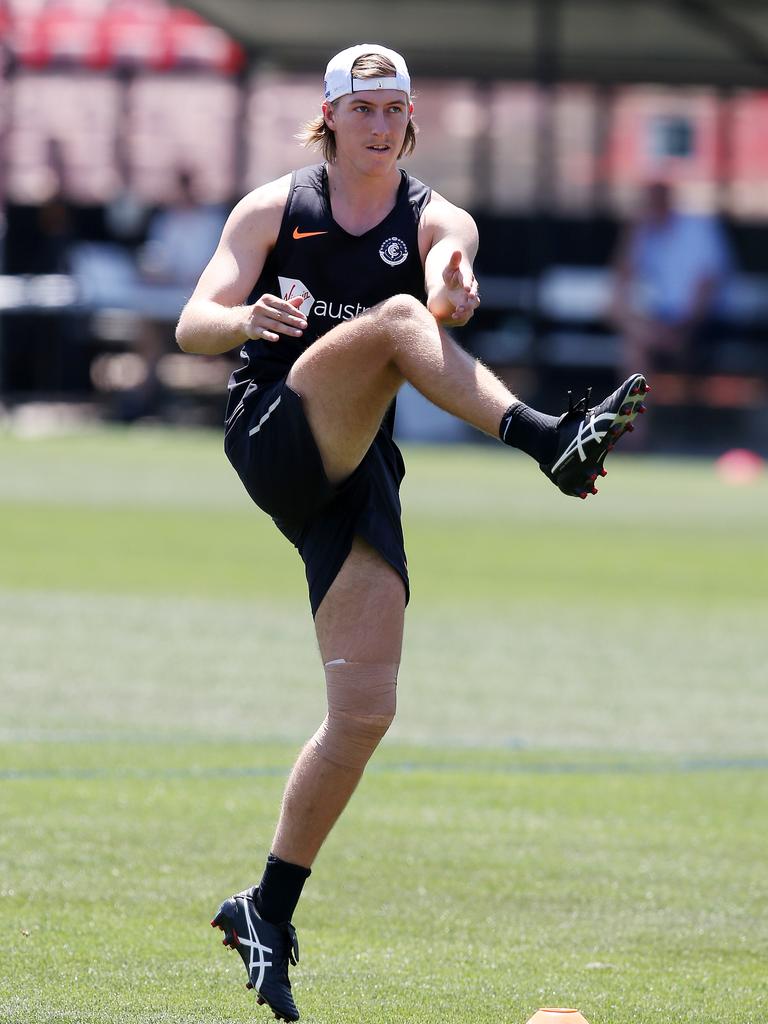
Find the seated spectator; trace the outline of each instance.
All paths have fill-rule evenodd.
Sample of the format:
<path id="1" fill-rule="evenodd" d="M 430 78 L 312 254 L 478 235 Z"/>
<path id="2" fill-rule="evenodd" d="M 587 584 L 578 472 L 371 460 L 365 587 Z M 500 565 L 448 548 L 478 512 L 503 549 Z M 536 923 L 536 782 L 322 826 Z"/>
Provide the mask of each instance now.
<path id="1" fill-rule="evenodd" d="M 705 367 L 707 355 L 707 332 L 718 312 L 724 283 L 732 267 L 730 247 L 722 227 L 715 217 L 685 215 L 676 209 L 670 185 L 656 181 L 647 186 L 643 194 L 637 218 L 628 227 L 620 244 L 615 264 L 615 278 L 610 319 L 623 336 L 622 367 L 641 366 L 650 373 L 655 369 L 675 369 L 686 373 Z"/>
<path id="2" fill-rule="evenodd" d="M 132 290 L 132 308 L 142 317 L 134 349 L 144 362 L 145 377 L 139 385 L 123 393 L 116 412 L 118 418 L 126 421 L 163 416 L 168 397 L 158 375 L 158 366 L 165 353 L 176 350 L 173 334 L 178 317 L 203 269 L 215 250 L 227 214 L 223 207 L 201 204 L 196 197 L 193 178 L 187 171 L 180 171 L 177 176 L 174 201 L 156 212 L 150 219 L 145 244 L 138 250 L 136 267 L 137 277 Z"/>
<path id="3" fill-rule="evenodd" d="M 216 248 L 226 214 L 221 207 L 201 204 L 195 195 L 193 179 L 187 171 L 180 171 L 177 176 L 176 196 L 173 203 L 154 214 L 150 221 L 146 241 L 139 255 L 139 272 L 147 283 L 180 286 L 189 293 Z"/>

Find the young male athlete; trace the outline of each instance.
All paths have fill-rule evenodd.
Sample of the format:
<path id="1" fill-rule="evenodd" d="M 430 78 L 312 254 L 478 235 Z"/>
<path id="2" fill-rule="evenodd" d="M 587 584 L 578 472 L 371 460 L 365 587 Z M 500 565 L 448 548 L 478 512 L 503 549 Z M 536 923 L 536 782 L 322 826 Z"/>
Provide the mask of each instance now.
<path id="1" fill-rule="evenodd" d="M 640 410 L 647 385 L 637 373 L 594 409 L 586 397 L 558 419 L 535 411 L 516 399 L 488 369 L 465 353 L 444 329 L 465 325 L 480 302 L 472 265 L 479 239 L 472 217 L 396 166 L 415 144 L 408 70 L 400 54 L 371 43 L 340 52 L 327 66 L 322 116 L 307 127 L 307 141 L 320 147 L 326 160 L 255 189 L 234 208 L 216 251 L 181 316 L 176 337 L 183 350 L 214 355 L 241 345 L 244 365 L 231 376 L 224 449 L 248 492 L 298 549 L 304 561 L 327 689 L 328 716 L 301 752 L 287 782 L 273 843 L 260 884 L 223 901 L 212 923 L 224 931 L 224 944 L 238 949 L 248 972 L 248 985 L 279 1019 L 298 1020 L 287 970 L 299 955 L 291 919 L 316 854 L 356 787 L 367 762 L 393 719 L 408 585 L 398 494 L 405 467 L 392 437 L 395 394 L 406 380 L 443 409 L 532 456 L 562 492 L 581 497 L 593 492 L 606 455 Z"/>

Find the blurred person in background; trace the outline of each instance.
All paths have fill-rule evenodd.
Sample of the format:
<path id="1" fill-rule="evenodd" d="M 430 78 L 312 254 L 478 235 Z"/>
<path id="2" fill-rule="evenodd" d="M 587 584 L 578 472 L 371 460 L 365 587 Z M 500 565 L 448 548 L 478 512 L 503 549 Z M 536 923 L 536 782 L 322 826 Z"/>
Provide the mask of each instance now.
<path id="1" fill-rule="evenodd" d="M 141 317 L 134 348 L 142 360 L 144 373 L 142 382 L 121 393 L 116 410 L 117 418 L 126 422 L 161 416 L 165 408 L 167 395 L 158 374 L 158 366 L 164 354 L 174 347 L 173 334 L 179 311 L 187 301 L 200 274 L 216 248 L 226 214 L 222 206 L 202 203 L 198 197 L 195 179 L 189 171 L 183 169 L 176 172 L 172 200 L 150 215 L 144 242 L 137 250 L 135 272 L 131 287 L 131 304 Z M 131 197 L 128 193 L 115 215 L 140 215 L 140 210 L 131 210 Z"/>
<path id="2" fill-rule="evenodd" d="M 28 268 L 28 272 L 42 274 L 68 273 L 70 250 L 75 238 L 75 232 L 71 208 L 62 187 L 57 185 L 56 189 L 41 203 L 37 210 L 36 222 L 37 232 L 37 244 L 33 250 L 33 262 Z"/>
<path id="3" fill-rule="evenodd" d="M 69 181 L 60 143 L 56 140 L 50 140 L 47 147 L 47 166 L 49 185 L 47 193 L 34 212 L 34 220 L 29 226 L 14 267 L 15 273 L 48 274 L 64 274 L 69 271 L 71 248 L 77 237 L 77 225 L 69 195 Z"/>
<path id="4" fill-rule="evenodd" d="M 583 399 L 560 418 L 535 411 L 517 399 L 492 372 L 465 352 L 445 330 L 466 325 L 480 301 L 472 267 L 479 242 L 473 218 L 396 165 L 416 144 L 409 73 L 401 55 L 372 43 L 339 52 L 327 66 L 322 114 L 305 126 L 304 141 L 322 152 L 325 160 L 255 189 L 233 209 L 217 249 L 180 318 L 176 336 L 182 350 L 212 355 L 240 348 L 244 364 L 230 378 L 224 449 L 249 494 L 300 552 L 305 564 L 317 639 L 324 668 L 328 714 L 302 750 L 289 776 L 272 845 L 260 883 L 223 901 L 211 924 L 224 930 L 224 944 L 239 951 L 248 972 L 248 984 L 280 1019 L 298 1020 L 287 971 L 299 954 L 292 918 L 316 855 L 358 784 L 367 763 L 393 719 L 409 586 L 398 496 L 405 463 L 393 439 L 394 397 L 407 379 L 433 403 L 533 458 L 562 492 L 581 498 L 592 492 L 606 455 L 642 408 L 646 380 L 637 373 L 594 409 Z M 251 833 L 246 821 L 228 847 L 248 851 Z"/>
<path id="5" fill-rule="evenodd" d="M 626 228 L 617 250 L 610 319 L 622 335 L 622 369 L 639 364 L 651 370 L 674 370 L 689 373 L 705 368 L 708 352 L 708 334 L 720 309 L 723 287 L 732 267 L 730 246 L 721 224 L 714 216 L 684 214 L 677 209 L 671 185 L 656 180 L 646 186 L 641 196 L 636 217 Z"/>
<path id="6" fill-rule="evenodd" d="M 176 176 L 173 198 L 169 204 L 158 209 L 150 219 L 145 242 L 138 254 L 138 268 L 143 281 L 148 284 L 175 285 L 186 291 L 185 300 L 216 247 L 225 218 L 222 207 L 203 203 L 198 198 L 193 176 L 187 170 L 179 170 Z"/>
<path id="7" fill-rule="evenodd" d="M 21 304 L 14 316 L 4 319 L 0 351 L 0 379 L 17 392 L 38 392 L 52 394 L 85 390 L 89 385 L 89 360 L 86 346 L 81 342 L 86 329 L 83 318 L 67 308 L 62 316 L 55 306 L 48 311 L 43 303 L 36 309 Z M 71 268 L 71 257 L 80 226 L 78 213 L 70 199 L 69 182 L 59 143 L 51 140 L 47 148 L 47 192 L 38 204 L 17 210 L 5 253 L 5 272 L 16 275 L 69 275 Z"/>

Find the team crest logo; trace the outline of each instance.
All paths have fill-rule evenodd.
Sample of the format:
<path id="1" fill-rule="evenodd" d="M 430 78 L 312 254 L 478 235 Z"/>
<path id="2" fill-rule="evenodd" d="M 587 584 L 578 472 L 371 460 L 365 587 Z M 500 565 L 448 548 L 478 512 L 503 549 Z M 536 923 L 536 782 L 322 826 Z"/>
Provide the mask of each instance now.
<path id="1" fill-rule="evenodd" d="M 408 250 L 406 244 L 400 239 L 393 236 L 385 241 L 381 246 L 379 250 L 379 254 L 382 260 L 390 266 L 397 266 L 403 263 L 408 257 Z"/>
<path id="2" fill-rule="evenodd" d="M 287 301 L 295 298 L 301 296 L 303 301 L 298 309 L 307 317 L 315 301 L 314 297 L 304 284 L 299 279 L 289 278 L 279 276 L 278 279 L 282 298 Z"/>

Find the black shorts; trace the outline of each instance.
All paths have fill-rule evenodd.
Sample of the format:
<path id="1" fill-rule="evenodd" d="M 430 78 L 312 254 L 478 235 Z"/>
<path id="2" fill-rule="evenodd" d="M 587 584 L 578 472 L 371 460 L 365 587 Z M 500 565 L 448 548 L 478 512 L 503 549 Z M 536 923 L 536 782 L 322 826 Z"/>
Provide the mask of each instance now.
<path id="1" fill-rule="evenodd" d="M 250 390 L 229 419 L 225 436 L 225 452 L 253 501 L 272 518 L 280 530 L 297 548 L 305 565 L 313 616 L 349 554 L 355 534 L 363 538 L 402 576 L 408 601 L 409 583 L 402 528 L 399 487 L 405 473 L 402 455 L 385 427 L 381 427 L 365 457 L 349 478 L 337 485 L 329 483 L 299 395 L 282 380 Z"/>

